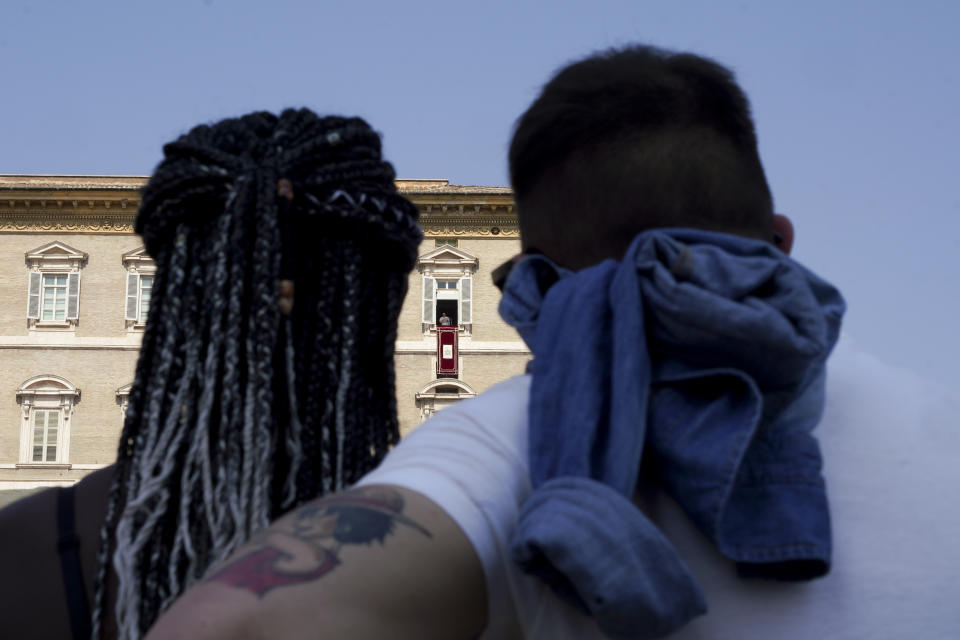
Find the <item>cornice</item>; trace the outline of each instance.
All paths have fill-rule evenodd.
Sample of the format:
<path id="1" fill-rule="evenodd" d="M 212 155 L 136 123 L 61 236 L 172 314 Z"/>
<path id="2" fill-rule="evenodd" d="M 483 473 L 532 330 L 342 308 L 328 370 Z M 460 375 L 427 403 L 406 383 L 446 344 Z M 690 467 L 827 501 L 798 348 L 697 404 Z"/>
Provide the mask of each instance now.
<path id="1" fill-rule="evenodd" d="M 34 175 L 0 174 L 0 191 L 11 190 L 81 191 L 86 190 L 138 190 L 144 186 L 149 177 L 143 176 L 124 176 L 106 175 L 102 176 L 86 175 Z"/>
<path id="2" fill-rule="evenodd" d="M 451 184 L 446 179 L 417 180 L 413 179 L 398 179 L 394 182 L 401 193 L 412 196 L 411 199 L 420 200 L 416 195 L 431 196 L 435 195 L 448 197 L 457 196 L 462 196 L 472 199 L 479 197 L 490 198 L 505 198 L 512 203 L 512 191 L 509 187 L 499 186 L 461 185 Z"/>
<path id="3" fill-rule="evenodd" d="M 142 176 L 78 176 L 0 175 L 0 233 L 133 233 L 133 220 L 140 202 L 140 191 L 149 178 Z M 398 190 L 419 206 L 421 226 L 428 237 L 442 236 L 519 237 L 511 189 L 507 187 L 464 185 L 452 185 L 446 180 L 413 180 L 401 179 L 396 181 Z"/>
<path id="4" fill-rule="evenodd" d="M 0 232 L 13 233 L 133 233 L 133 220 L 140 201 L 140 190 L 146 182 L 145 176 L 0 175 Z"/>

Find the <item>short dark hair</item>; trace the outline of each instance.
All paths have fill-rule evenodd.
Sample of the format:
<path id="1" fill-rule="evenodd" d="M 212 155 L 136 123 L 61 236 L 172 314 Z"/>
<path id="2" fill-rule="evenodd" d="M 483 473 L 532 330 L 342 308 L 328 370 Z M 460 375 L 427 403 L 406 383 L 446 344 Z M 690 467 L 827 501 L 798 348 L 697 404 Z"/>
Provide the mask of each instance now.
<path id="1" fill-rule="evenodd" d="M 620 258 L 637 232 L 658 227 L 695 227 L 766 239 L 772 238 L 772 199 L 759 157 L 748 100 L 729 70 L 705 57 L 642 46 L 600 52 L 562 69 L 546 84 L 538 98 L 518 120 L 509 153 L 511 182 L 515 195 L 524 250 L 535 248 L 567 267 L 578 269 L 611 257 Z"/>

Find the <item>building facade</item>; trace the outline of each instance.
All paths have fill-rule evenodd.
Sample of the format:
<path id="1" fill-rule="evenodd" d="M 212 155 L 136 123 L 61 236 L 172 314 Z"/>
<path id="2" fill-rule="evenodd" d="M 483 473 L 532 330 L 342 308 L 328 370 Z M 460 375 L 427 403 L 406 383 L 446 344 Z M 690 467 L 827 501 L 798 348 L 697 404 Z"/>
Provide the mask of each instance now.
<path id="1" fill-rule="evenodd" d="M 150 301 L 155 266 L 132 229 L 144 178 L 104 176 L 0 176 L 0 505 L 42 487 L 67 485 L 113 461 Z M 477 394 L 500 380 L 522 372 L 531 355 L 514 330 L 498 317 L 499 292 L 492 283 L 490 271 L 521 250 L 511 192 L 508 188 L 450 185 L 446 180 L 398 180 L 398 189 L 419 206 L 424 237 L 400 317 L 396 349 L 397 405 L 403 434 L 443 407 Z"/>

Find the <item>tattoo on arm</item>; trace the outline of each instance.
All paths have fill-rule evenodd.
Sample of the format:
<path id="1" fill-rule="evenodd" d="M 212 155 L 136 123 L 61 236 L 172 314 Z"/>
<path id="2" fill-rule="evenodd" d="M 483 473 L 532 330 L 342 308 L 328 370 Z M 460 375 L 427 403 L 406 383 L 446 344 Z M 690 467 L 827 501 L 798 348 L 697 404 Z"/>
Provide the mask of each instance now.
<path id="1" fill-rule="evenodd" d="M 245 555 L 231 561 L 207 579 L 246 590 L 262 597 L 275 588 L 318 580 L 341 564 L 339 553 L 343 545 L 384 544 L 385 539 L 395 531 L 397 523 L 413 528 L 428 538 L 433 535 L 424 527 L 403 515 L 404 501 L 398 492 L 387 487 L 362 487 L 340 494 L 330 496 L 301 507 L 292 513 L 293 520 L 256 535 L 251 542 L 256 548 Z"/>

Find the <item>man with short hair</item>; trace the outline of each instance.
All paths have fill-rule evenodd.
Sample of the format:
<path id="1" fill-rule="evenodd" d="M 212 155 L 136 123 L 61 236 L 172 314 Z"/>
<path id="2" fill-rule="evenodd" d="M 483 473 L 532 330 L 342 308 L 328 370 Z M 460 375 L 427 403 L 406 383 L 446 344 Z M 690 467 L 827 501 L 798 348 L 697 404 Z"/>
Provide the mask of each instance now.
<path id="1" fill-rule="evenodd" d="M 795 238 L 790 220 L 773 212 L 746 98 L 726 68 L 699 56 L 632 47 L 595 55 L 559 71 L 518 123 L 509 156 L 524 252 L 503 280 L 502 316 L 519 330 L 535 354 L 530 374 L 500 383 L 477 398 L 445 410 L 413 432 L 356 489 L 303 506 L 277 522 L 172 608 L 151 637 L 197 637 L 504 638 L 834 638 L 957 637 L 957 585 L 948 567 L 960 566 L 960 556 L 944 523 L 960 524 L 935 492 L 960 480 L 953 462 L 959 450 L 955 430 L 910 413 L 894 388 L 877 392 L 863 367 L 842 364 L 831 369 L 830 402 L 824 404 L 824 363 L 837 337 L 844 303 L 833 287 L 787 257 Z M 820 421 L 830 504 L 821 474 L 820 445 L 810 432 Z M 271 563 L 250 563 L 268 549 Z"/>

